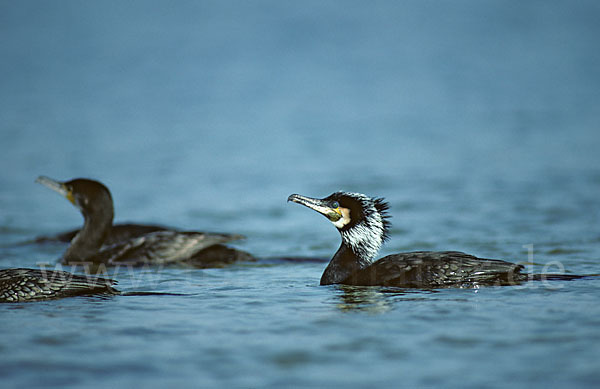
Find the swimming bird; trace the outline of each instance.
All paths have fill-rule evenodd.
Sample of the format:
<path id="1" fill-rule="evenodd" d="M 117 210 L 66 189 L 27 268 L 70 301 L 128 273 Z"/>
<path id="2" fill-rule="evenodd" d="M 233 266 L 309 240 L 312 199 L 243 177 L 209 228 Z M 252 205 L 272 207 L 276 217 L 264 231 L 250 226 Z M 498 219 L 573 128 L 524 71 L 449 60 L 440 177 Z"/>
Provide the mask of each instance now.
<path id="1" fill-rule="evenodd" d="M 165 264 L 183 262 L 200 267 L 217 266 L 239 260 L 254 260 L 250 254 L 221 245 L 226 242 L 244 238 L 240 235 L 161 229 L 144 233 L 144 228 L 139 228 L 135 231 L 129 231 L 125 239 L 110 238 L 114 213 L 114 208 L 111 193 L 105 185 L 95 180 L 79 178 L 64 182 L 58 181 L 41 175 L 36 181 L 62 195 L 79 209 L 84 219 L 84 225 L 75 235 L 62 258 L 63 264 L 92 263 L 140 265 L 147 264 Z"/>
<path id="2" fill-rule="evenodd" d="M 0 303 L 13 302 L 24 302 L 54 299 L 82 295 L 105 294 L 119 294 L 121 293 L 112 287 L 117 283 L 112 279 L 97 277 L 89 275 L 79 275 L 57 270 L 32 269 L 20 268 L 0 270 Z"/>
<path id="3" fill-rule="evenodd" d="M 289 196 L 288 200 L 305 206 L 327 217 L 340 232 L 342 241 L 341 245 L 327 266 L 320 280 L 320 285 L 343 284 L 368 286 L 372 285 L 430 289 L 453 287 L 475 287 L 479 285 L 513 285 L 530 280 L 569 280 L 586 276 L 555 274 L 532 274 L 522 273 L 524 266 L 501 260 L 480 258 L 462 252 L 452 251 L 435 252 L 429 251 L 417 251 L 388 255 L 378 260 L 374 259 L 383 243 L 389 238 L 390 225 L 388 211 L 390 205 L 381 198 L 372 198 L 360 193 L 336 192 L 325 198 L 321 199 L 294 194 Z"/>

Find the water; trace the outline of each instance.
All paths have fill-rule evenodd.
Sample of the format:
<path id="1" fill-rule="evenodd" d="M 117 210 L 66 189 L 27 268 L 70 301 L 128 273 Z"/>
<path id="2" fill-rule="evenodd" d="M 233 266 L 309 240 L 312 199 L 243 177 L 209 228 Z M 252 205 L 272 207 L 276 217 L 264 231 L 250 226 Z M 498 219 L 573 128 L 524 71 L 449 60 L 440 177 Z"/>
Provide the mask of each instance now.
<path id="1" fill-rule="evenodd" d="M 598 46 L 600 7 L 593 1 L 563 2 L 533 1 L 517 5 L 500 1 L 418 2 L 175 2 L 0 2 L 0 80 L 0 267 L 54 264 L 65 246 L 13 246 L 17 242 L 78 226 L 82 218 L 68 202 L 32 181 L 41 173 L 61 180 L 82 176 L 103 180 L 113 192 L 117 221 L 159 223 L 190 229 L 242 233 L 248 238 L 233 245 L 261 258 L 260 263 L 205 270 L 180 268 L 113 271 L 121 290 L 181 293 L 185 296 L 85 297 L 1 307 L 0 376 L 3 386 L 243 386 L 428 386 L 493 387 L 508 384 L 531 387 L 596 387 L 600 379 L 600 284 L 597 279 L 474 290 L 406 291 L 317 285 L 326 263 L 317 260 L 294 264 L 276 259 L 283 257 L 330 258 L 339 245 L 339 235 L 324 218 L 285 199 L 292 193 L 323 197 L 340 188 L 385 197 L 391 204 L 393 230 L 380 255 L 416 249 L 455 249 L 486 257 L 537 263 L 536 270 L 600 273 L 600 130 L 600 51 Z"/>

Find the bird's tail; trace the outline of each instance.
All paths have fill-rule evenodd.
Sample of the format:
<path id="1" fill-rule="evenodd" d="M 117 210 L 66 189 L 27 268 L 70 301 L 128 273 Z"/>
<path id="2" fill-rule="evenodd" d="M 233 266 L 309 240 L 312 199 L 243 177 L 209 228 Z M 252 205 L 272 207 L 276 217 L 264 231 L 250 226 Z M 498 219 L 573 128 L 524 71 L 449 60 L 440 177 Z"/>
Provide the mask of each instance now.
<path id="1" fill-rule="evenodd" d="M 586 278 L 596 277 L 600 277 L 600 274 L 588 274 L 584 275 L 566 274 L 555 274 L 540 273 L 536 274 L 529 274 L 529 281 L 568 281 Z"/>

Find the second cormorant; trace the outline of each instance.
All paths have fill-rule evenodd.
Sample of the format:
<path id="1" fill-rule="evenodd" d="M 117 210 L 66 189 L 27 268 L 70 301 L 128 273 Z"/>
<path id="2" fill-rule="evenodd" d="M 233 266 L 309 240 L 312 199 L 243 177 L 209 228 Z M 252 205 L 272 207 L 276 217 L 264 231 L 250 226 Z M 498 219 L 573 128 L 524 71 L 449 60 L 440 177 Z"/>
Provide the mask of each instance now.
<path id="1" fill-rule="evenodd" d="M 112 223 L 114 215 L 113 201 L 110 192 L 106 186 L 95 180 L 79 178 L 64 182 L 57 181 L 41 175 L 36 181 L 62 195 L 80 210 L 84 219 L 84 225 L 73 237 L 69 246 L 62 258 L 63 264 L 92 263 L 140 265 L 149 264 L 166 264 L 183 262 L 199 267 L 214 267 L 241 260 L 251 261 L 255 259 L 249 254 L 223 245 L 223 243 L 244 238 L 240 235 L 171 230 L 161 227 L 156 230 L 151 226 L 133 225 L 134 228 L 119 233 L 119 240 L 115 236 Z"/>

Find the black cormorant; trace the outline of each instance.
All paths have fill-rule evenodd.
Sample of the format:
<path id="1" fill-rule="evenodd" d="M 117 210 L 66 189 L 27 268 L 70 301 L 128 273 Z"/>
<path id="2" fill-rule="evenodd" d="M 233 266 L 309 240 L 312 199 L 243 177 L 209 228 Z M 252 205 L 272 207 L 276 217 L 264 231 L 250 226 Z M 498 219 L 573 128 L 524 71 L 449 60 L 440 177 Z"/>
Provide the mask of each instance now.
<path id="1" fill-rule="evenodd" d="M 375 257 L 383 243 L 388 239 L 389 222 L 387 213 L 389 206 L 382 198 L 371 198 L 363 194 L 346 192 L 336 192 L 323 199 L 310 198 L 296 194 L 289 195 L 288 200 L 303 205 L 320 213 L 328 218 L 340 232 L 342 241 L 341 246 L 329 263 L 320 280 L 321 285 L 339 284 L 392 286 L 425 289 L 455 287 L 475 287 L 479 285 L 513 285 L 530 280 L 545 280 L 556 279 L 567 280 L 584 277 L 575 275 L 539 274 L 521 273 L 524 266 L 500 260 L 479 258 L 465 253 L 452 251 L 438 252 L 422 251 L 393 254 L 374 261 Z"/>
<path id="2" fill-rule="evenodd" d="M 89 275 L 78 275 L 69 273 L 64 271 L 54 270 L 14 268 L 8 269 L 0 270 L 0 303 L 37 301 L 82 295 L 105 294 L 120 294 L 119 290 L 112 288 L 116 281 L 106 278 L 97 277 Z"/>
<path id="3" fill-rule="evenodd" d="M 158 230 L 147 232 L 139 225 L 134 229 L 120 235 L 128 235 L 123 239 L 110 238 L 114 213 L 112 197 L 107 187 L 98 181 L 80 178 L 64 182 L 60 182 L 41 175 L 36 181 L 41 184 L 61 194 L 80 210 L 84 218 L 84 225 L 75 235 L 62 258 L 63 264 L 92 263 L 141 265 L 146 264 L 164 264 L 182 262 L 200 267 L 218 266 L 240 260 L 254 260 L 250 254 L 223 245 L 221 244 L 244 237 L 240 235 L 171 230 L 162 228 Z"/>

